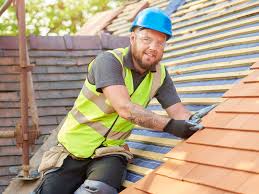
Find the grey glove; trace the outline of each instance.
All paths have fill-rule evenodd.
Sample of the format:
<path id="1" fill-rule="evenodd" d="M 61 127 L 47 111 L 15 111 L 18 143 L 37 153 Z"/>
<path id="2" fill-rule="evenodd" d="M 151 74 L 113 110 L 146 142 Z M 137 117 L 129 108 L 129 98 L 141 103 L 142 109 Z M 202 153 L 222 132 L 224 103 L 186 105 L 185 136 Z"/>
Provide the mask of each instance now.
<path id="1" fill-rule="evenodd" d="M 186 139 L 193 135 L 195 132 L 203 128 L 203 127 L 201 124 L 194 122 L 190 120 L 177 120 L 171 119 L 164 128 L 163 130 L 166 132 L 170 133 L 178 137 Z"/>
<path id="2" fill-rule="evenodd" d="M 197 123 L 201 122 L 202 117 L 203 117 L 209 113 L 207 112 L 209 112 L 218 105 L 213 104 L 215 105 L 212 105 L 199 110 L 192 115 L 189 119 L 191 121 Z"/>

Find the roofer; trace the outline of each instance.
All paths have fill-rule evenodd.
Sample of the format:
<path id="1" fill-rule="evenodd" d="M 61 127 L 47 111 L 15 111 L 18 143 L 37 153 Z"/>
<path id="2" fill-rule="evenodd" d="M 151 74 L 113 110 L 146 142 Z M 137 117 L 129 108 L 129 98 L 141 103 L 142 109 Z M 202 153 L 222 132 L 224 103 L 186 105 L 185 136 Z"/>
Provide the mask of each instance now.
<path id="1" fill-rule="evenodd" d="M 196 122 L 192 122 L 189 120 L 192 115 L 182 104 L 178 96 L 174 85 L 165 67 L 159 63 L 162 58 L 166 42 L 172 35 L 172 26 L 170 18 L 162 11 L 157 8 L 147 8 L 138 14 L 131 27 L 130 44 L 129 48 L 121 48 L 101 53 L 96 58 L 89 66 L 86 80 L 80 93 L 72 109 L 68 114 L 58 134 L 58 139 L 59 145 L 52 148 L 44 154 L 39 170 L 45 173 L 42 181 L 40 185 L 34 193 L 52 194 L 56 193 L 69 194 L 73 193 L 78 194 L 114 194 L 118 192 L 124 177 L 127 163 L 133 157 L 125 145 L 125 139 L 129 136 L 131 131 L 135 124 L 141 126 L 171 133 L 179 137 L 185 138 L 189 137 L 198 130 L 203 127 Z M 145 108 L 154 96 L 170 116 L 161 116 L 150 111 Z"/>

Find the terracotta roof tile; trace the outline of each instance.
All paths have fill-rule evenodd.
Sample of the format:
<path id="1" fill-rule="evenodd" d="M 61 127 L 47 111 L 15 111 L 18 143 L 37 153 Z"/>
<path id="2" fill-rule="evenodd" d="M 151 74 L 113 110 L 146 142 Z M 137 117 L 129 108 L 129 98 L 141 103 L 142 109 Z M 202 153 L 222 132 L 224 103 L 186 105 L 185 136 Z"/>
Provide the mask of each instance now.
<path id="1" fill-rule="evenodd" d="M 251 173 L 243 172 L 244 171 L 239 171 L 225 170 L 229 172 L 219 181 L 214 185 L 217 187 L 219 187 L 223 189 L 236 191 L 239 186 L 245 182 L 251 175 Z"/>
<path id="2" fill-rule="evenodd" d="M 217 147 L 200 145 L 185 143 L 180 144 L 182 145 L 177 146 L 165 156 L 170 158 L 203 164 L 211 165 L 221 167 L 252 172 L 259 173 L 259 169 L 255 168 L 253 165 L 249 165 L 259 156 L 259 152 L 254 152 L 243 150 L 223 148 L 224 147 Z"/>
<path id="3" fill-rule="evenodd" d="M 251 119 L 249 119 L 243 124 L 242 129 L 246 129 L 255 131 L 259 131 L 259 123 L 258 125 L 259 118 L 259 114 L 255 114 L 257 115 L 253 115 L 249 118 Z"/>
<path id="4" fill-rule="evenodd" d="M 252 175 L 254 176 L 250 176 L 245 183 L 240 186 L 237 191 L 242 193 L 257 194 L 258 194 L 258 187 L 259 179 L 259 175 Z"/>
<path id="5" fill-rule="evenodd" d="M 232 87 L 231 90 L 227 91 L 224 95 L 223 97 L 225 98 L 225 97 L 229 98 L 230 97 L 259 97 L 259 92 L 258 83 L 251 83 L 247 84 L 243 82 L 240 83 Z M 239 91 L 242 90 L 242 92 Z"/>
<path id="6" fill-rule="evenodd" d="M 257 71 L 256 71 L 252 73 L 243 80 L 244 83 L 258 83 L 259 81 L 259 72 Z"/>
<path id="7" fill-rule="evenodd" d="M 226 128 L 235 129 L 241 129 L 244 123 L 252 117 L 250 116 L 254 116 L 250 114 L 240 114 L 236 116 L 226 125 L 225 126 Z"/>
<path id="8" fill-rule="evenodd" d="M 224 191 L 213 188 L 207 187 L 202 185 L 194 184 L 189 182 L 181 181 L 174 179 L 173 179 L 153 173 L 152 173 L 145 177 L 135 184 L 135 187 L 141 190 L 149 192 L 155 194 L 206 194 L 222 194 L 225 192 Z"/>
<path id="9" fill-rule="evenodd" d="M 202 123 L 205 127 L 220 128 L 224 128 L 225 125 L 227 125 L 227 123 L 231 121 L 236 115 L 237 117 L 237 114 L 223 113 L 221 113 L 219 114 L 214 111 L 213 111 L 205 118 L 203 118 Z"/>
<path id="10" fill-rule="evenodd" d="M 251 69 L 259 69 L 259 62 L 257 62 L 255 63 L 251 66 Z"/>
<path id="11" fill-rule="evenodd" d="M 183 181 L 191 182 L 199 184 L 230 191 L 235 191 L 234 189 L 240 185 L 240 184 L 245 182 L 246 180 L 252 173 L 245 172 L 235 171 L 229 169 L 225 169 L 217 167 L 202 165 L 197 164 L 189 162 L 181 161 L 171 159 L 160 167 L 155 173 L 166 176 L 175 179 Z M 230 179 L 232 181 L 227 181 Z M 167 164 L 170 163 L 170 165 Z"/>
<path id="12" fill-rule="evenodd" d="M 184 177 L 194 168 L 199 164 L 191 163 L 190 163 L 183 161 L 171 159 L 170 158 L 167 162 L 158 169 L 157 169 L 156 173 L 162 175 L 173 178 L 180 180 L 183 180 L 183 176 Z"/>
<path id="13" fill-rule="evenodd" d="M 231 98 L 223 102 L 220 106 L 215 109 L 216 112 L 223 112 L 240 113 L 259 113 L 259 99 L 251 98 Z"/>
<path id="14" fill-rule="evenodd" d="M 244 149 L 254 151 L 259 151 L 259 144 L 258 146 L 259 138 L 259 133 L 251 131 L 252 132 L 244 131 L 245 132 L 239 131 L 229 130 L 211 129 L 208 129 L 197 132 L 193 137 L 186 141 L 189 143 L 218 146 L 233 148 L 240 149 Z"/>
<path id="15" fill-rule="evenodd" d="M 227 171 L 225 169 L 202 165 L 197 165 L 196 167 L 192 169 L 190 173 L 184 177 L 184 180 L 186 180 L 190 182 L 199 184 L 203 184 L 215 187 L 215 184 L 220 181 L 221 181 L 223 177 L 227 174 Z"/>
<path id="16" fill-rule="evenodd" d="M 240 138 L 240 132 L 236 132 L 231 130 L 211 129 L 204 129 L 193 135 L 193 137 L 186 141 L 189 143 L 193 143 L 207 145 L 219 146 L 230 147 L 234 146 L 238 141 Z"/>

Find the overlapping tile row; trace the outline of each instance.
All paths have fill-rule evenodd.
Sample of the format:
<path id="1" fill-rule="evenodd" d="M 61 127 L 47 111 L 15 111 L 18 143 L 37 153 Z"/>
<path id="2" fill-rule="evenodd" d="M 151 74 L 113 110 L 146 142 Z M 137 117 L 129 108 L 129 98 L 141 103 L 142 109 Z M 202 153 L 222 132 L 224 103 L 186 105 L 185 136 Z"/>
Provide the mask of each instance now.
<path id="1" fill-rule="evenodd" d="M 123 194 L 135 189 L 137 192 L 162 194 L 177 193 L 185 194 L 190 193 L 207 193 L 224 194 L 228 193 L 249 194 L 255 194 L 259 193 L 259 189 L 257 185 L 259 178 L 259 148 L 258 144 L 259 136 L 259 109 L 258 105 L 259 99 L 259 93 L 255 90 L 248 90 L 256 84 L 259 88 L 259 81 L 258 77 L 259 67 L 259 63 L 255 63 L 251 68 L 252 72 L 227 92 L 224 95 L 225 101 L 219 105 L 206 116 L 202 122 L 206 128 L 196 133 L 186 141 L 179 144 L 172 150 L 166 154 L 167 161 L 157 169 L 135 184 L 131 186 L 130 190 L 121 192 Z"/>
<path id="2" fill-rule="evenodd" d="M 28 40 L 29 47 L 30 63 L 34 65 L 32 72 L 36 101 L 38 108 L 41 135 L 37 142 L 34 151 L 40 146 L 50 133 L 59 124 L 66 114 L 71 108 L 81 88 L 86 77 L 87 65 L 93 60 L 96 55 L 106 49 L 113 48 L 120 46 L 124 46 L 128 44 L 128 39 L 107 36 L 72 37 L 68 36 L 62 37 L 35 37 L 31 36 Z M 20 118 L 19 67 L 18 46 L 16 37 L 0 37 L 0 74 L 1 78 L 0 85 L 0 130 L 13 130 Z M 0 139 L 0 194 L 8 184 L 11 178 L 16 175 L 17 169 L 21 164 L 21 150 L 16 148 L 16 144 L 14 139 Z M 112 38 L 114 39 L 115 43 L 112 42 Z"/>

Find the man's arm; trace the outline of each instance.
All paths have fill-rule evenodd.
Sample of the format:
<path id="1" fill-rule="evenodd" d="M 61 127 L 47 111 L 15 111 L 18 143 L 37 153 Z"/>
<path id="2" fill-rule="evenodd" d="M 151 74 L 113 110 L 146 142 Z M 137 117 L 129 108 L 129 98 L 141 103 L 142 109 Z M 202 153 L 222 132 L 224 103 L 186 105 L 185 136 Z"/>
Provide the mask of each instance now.
<path id="1" fill-rule="evenodd" d="M 106 97 L 109 101 L 118 114 L 123 118 L 130 121 L 135 124 L 139 125 L 143 127 L 155 129 L 162 131 L 167 124 L 169 122 L 170 118 L 156 114 L 151 111 L 145 109 L 141 106 L 137 104 L 132 103 L 126 87 L 122 85 L 111 85 L 113 86 L 108 86 L 104 88 L 103 87 L 103 92 Z"/>
<path id="2" fill-rule="evenodd" d="M 191 117 L 192 113 L 184 107 L 184 105 L 180 102 L 179 102 L 175 104 L 170 106 L 167 109 L 166 107 L 166 111 L 170 118 L 172 118 L 178 120 L 187 120 Z"/>

